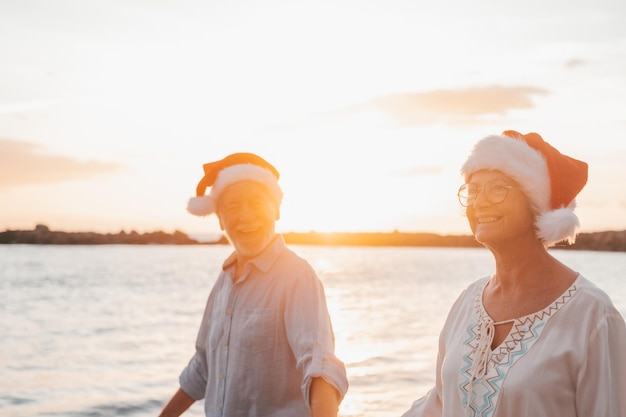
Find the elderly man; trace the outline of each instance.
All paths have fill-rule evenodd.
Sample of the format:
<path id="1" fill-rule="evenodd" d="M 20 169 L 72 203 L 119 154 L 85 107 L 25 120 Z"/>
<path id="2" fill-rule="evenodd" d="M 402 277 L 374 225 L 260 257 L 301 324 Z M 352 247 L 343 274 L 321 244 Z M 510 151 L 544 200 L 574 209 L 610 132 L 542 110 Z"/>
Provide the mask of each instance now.
<path id="1" fill-rule="evenodd" d="M 189 200 L 188 212 L 201 216 L 216 214 L 220 225 L 234 248 L 234 252 L 224 261 L 222 270 L 209 296 L 196 342 L 196 352 L 179 377 L 180 388 L 163 409 L 161 416 L 179 416 L 196 401 L 204 398 L 206 416 L 245 417 L 261 417 L 336 416 L 339 404 L 348 388 L 345 366 L 334 354 L 334 336 L 322 284 L 310 264 L 286 247 L 283 238 L 275 233 L 275 222 L 279 219 L 282 191 L 278 183 L 279 174 L 275 167 L 256 154 L 237 153 L 203 166 L 205 174 L 197 186 L 196 197 Z M 212 191 L 205 195 L 208 186 Z"/>

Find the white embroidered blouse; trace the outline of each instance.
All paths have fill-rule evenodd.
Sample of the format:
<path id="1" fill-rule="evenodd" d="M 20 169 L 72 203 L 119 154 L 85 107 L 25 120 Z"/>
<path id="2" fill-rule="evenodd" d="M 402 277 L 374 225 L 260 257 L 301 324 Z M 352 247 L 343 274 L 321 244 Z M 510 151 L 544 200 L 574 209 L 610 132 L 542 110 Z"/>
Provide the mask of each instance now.
<path id="1" fill-rule="evenodd" d="M 626 417 L 626 324 L 606 293 L 582 276 L 578 276 L 577 280 L 555 301 L 543 310 L 514 320 L 510 333 L 494 351 L 490 350 L 494 323 L 483 307 L 482 294 L 489 278 L 484 278 L 475 282 L 464 291 L 452 307 L 440 336 L 435 387 L 424 396 L 416 401 L 403 417 L 609 417 Z"/>

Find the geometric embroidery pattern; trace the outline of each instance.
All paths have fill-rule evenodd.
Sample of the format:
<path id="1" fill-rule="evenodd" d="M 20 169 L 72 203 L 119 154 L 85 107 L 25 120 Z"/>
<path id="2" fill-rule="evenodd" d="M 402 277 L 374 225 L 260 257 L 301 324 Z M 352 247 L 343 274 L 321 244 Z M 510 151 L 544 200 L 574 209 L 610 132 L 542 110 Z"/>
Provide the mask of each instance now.
<path id="1" fill-rule="evenodd" d="M 467 351 L 463 356 L 459 377 L 459 389 L 462 403 L 466 411 L 465 415 L 473 417 L 490 417 L 494 413 L 503 381 L 507 371 L 514 363 L 528 351 L 537 340 L 548 319 L 566 303 L 572 298 L 576 291 L 576 286 L 572 285 L 555 301 L 543 310 L 514 320 L 511 330 L 501 345 L 491 352 L 487 366 L 487 370 L 483 377 L 476 379 L 471 373 L 472 366 L 477 356 L 481 338 L 487 335 L 481 335 L 481 324 L 485 321 L 493 321 L 488 315 L 482 304 L 482 296 L 484 288 L 488 282 L 488 278 L 483 286 L 477 286 L 478 291 L 475 299 L 473 315 L 474 323 L 466 329 L 467 336 L 464 341 Z"/>

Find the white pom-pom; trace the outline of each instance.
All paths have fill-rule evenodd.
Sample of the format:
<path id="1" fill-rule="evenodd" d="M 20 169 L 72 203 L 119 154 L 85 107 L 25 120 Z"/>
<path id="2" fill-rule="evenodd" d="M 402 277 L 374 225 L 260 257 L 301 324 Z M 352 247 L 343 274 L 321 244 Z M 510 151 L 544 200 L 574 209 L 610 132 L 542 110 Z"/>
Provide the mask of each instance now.
<path id="1" fill-rule="evenodd" d="M 548 247 L 565 240 L 568 244 L 573 244 L 579 229 L 579 220 L 574 211 L 573 204 L 569 207 L 548 211 L 539 215 L 535 224 L 537 228 L 537 235 L 544 243 Z"/>
<path id="2" fill-rule="evenodd" d="M 209 196 L 202 196 L 200 197 L 193 197 L 188 200 L 187 211 L 192 214 L 198 216 L 207 216 L 215 212 L 215 206 L 213 198 Z"/>

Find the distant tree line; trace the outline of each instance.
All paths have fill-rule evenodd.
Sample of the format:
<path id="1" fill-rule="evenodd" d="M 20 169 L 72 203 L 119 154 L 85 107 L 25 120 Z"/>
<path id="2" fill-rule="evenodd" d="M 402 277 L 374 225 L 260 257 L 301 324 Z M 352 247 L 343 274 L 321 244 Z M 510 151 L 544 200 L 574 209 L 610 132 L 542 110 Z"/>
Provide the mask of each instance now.
<path id="1" fill-rule="evenodd" d="M 433 247 L 482 247 L 471 235 L 441 235 L 429 233 L 410 233 L 397 231 L 389 233 L 318 233 L 314 232 L 302 233 L 285 233 L 284 236 L 287 243 L 302 244 L 326 245 L 375 246 L 410 246 Z M 555 249 L 580 250 L 616 251 L 626 251 L 626 230 L 622 231 L 613 231 L 586 233 L 580 233 L 577 237 L 575 244 L 569 245 L 564 243 L 556 245 Z"/>
<path id="2" fill-rule="evenodd" d="M 92 232 L 74 232 L 52 231 L 45 225 L 39 224 L 32 230 L 8 230 L 0 233 L 0 244 L 45 244 L 68 245 L 76 244 L 87 245 L 118 244 L 134 244 L 138 245 L 157 244 L 180 245 L 219 244 L 228 244 L 228 240 L 223 236 L 216 241 L 208 242 L 200 242 L 179 231 L 172 233 L 167 233 L 160 231 L 144 233 L 140 234 L 134 231 L 127 233 L 123 231 L 116 234 L 103 234 Z M 339 246 L 396 246 L 443 247 L 481 247 L 472 235 L 440 235 L 432 233 L 412 233 L 395 231 L 387 233 L 320 233 L 312 231 L 304 233 L 283 233 L 285 240 L 288 244 L 297 244 Z M 577 250 L 626 251 L 626 230 L 586 233 L 580 233 L 574 245 L 557 245 L 557 249 Z"/>
<path id="3" fill-rule="evenodd" d="M 133 231 L 129 233 L 122 231 L 116 234 L 107 233 L 103 234 L 92 232 L 74 232 L 52 231 L 46 226 L 41 224 L 36 226 L 34 230 L 25 231 L 21 230 L 9 230 L 0 233 L 0 244 L 10 244 L 14 243 L 25 244 L 44 244 L 67 245 L 77 244 L 84 245 L 123 244 L 143 245 L 152 244 L 187 245 L 199 244 L 201 243 L 191 238 L 183 232 L 177 231 L 171 234 L 160 231 L 150 232 L 141 234 L 137 232 Z"/>

